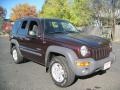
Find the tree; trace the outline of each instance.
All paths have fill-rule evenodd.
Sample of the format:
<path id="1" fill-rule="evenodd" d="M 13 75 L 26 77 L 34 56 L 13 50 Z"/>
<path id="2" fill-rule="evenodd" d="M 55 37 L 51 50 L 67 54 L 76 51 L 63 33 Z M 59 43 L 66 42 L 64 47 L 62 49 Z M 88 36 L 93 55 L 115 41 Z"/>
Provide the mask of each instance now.
<path id="1" fill-rule="evenodd" d="M 6 14 L 6 9 L 4 9 L 1 5 L 0 7 L 0 33 L 1 35 L 2 29 L 3 19 L 5 18 Z"/>
<path id="2" fill-rule="evenodd" d="M 11 18 L 10 16 L 11 20 L 15 21 L 15 20 L 20 18 L 23 17 L 28 16 L 32 16 L 36 17 L 37 16 L 36 7 L 28 4 L 27 3 L 23 4 L 19 4 L 17 5 L 13 8 L 12 9 Z"/>
<path id="3" fill-rule="evenodd" d="M 92 16 L 92 12 L 90 8 L 89 9 L 89 4 L 90 0 L 74 0 L 73 3 L 73 5 L 71 11 L 71 16 L 70 21 L 71 21 L 78 26 L 88 25 L 90 23 Z"/>
<path id="4" fill-rule="evenodd" d="M 113 41 L 115 38 L 115 29 L 116 21 L 120 15 L 120 0 L 93 0 L 92 5 L 93 9 L 92 7 L 94 13 L 94 17 L 95 16 L 99 19 L 101 17 L 107 18 L 108 19 L 108 23 L 111 24 L 112 28 L 112 33 L 111 37 Z"/>
<path id="5" fill-rule="evenodd" d="M 68 5 L 67 0 L 46 0 L 46 1 L 43 7 L 41 12 L 39 13 L 39 17 L 51 17 L 62 18 L 66 17 L 66 13 L 69 11 L 67 11 L 68 9 Z"/>
<path id="6" fill-rule="evenodd" d="M 96 21 L 100 21 L 101 13 L 103 6 L 103 0 L 93 0 L 91 4 L 92 4 L 91 8 L 93 12 L 93 18 L 96 19 L 98 20 Z"/>
<path id="7" fill-rule="evenodd" d="M 87 23 L 89 22 L 91 17 L 90 17 L 91 15 L 90 10 L 87 5 L 88 5 L 88 1 L 90 0 L 71 0 L 73 1 L 67 0 L 46 0 L 46 1 L 43 7 L 41 12 L 40 12 L 38 16 L 41 17 L 50 17 L 59 18 L 66 19 L 70 21 L 77 26 L 89 24 Z"/>
<path id="8" fill-rule="evenodd" d="M 6 14 L 6 9 L 4 9 L 4 8 L 0 6 L 0 16 L 1 18 L 5 18 Z"/>

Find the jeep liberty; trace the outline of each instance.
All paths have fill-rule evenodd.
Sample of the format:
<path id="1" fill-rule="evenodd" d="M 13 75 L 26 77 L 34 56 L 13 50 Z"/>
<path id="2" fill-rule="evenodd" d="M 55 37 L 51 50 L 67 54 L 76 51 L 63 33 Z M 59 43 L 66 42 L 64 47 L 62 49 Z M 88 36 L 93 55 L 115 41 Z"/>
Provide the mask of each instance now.
<path id="1" fill-rule="evenodd" d="M 83 34 L 78 30 L 69 22 L 65 20 L 57 19 L 39 18 L 29 17 L 25 17 L 15 21 L 10 37 L 10 52 L 12 56 L 15 63 L 17 64 L 21 63 L 25 60 L 24 58 L 31 60 L 37 63 L 46 67 L 46 72 L 50 73 L 52 79 L 57 86 L 64 87 L 70 86 L 74 81 L 77 76 L 86 76 L 98 71 L 102 71 L 101 70 L 105 71 L 109 69 L 114 60 L 114 56 L 112 53 L 112 46 L 110 41 L 97 36 L 87 35 Z"/>

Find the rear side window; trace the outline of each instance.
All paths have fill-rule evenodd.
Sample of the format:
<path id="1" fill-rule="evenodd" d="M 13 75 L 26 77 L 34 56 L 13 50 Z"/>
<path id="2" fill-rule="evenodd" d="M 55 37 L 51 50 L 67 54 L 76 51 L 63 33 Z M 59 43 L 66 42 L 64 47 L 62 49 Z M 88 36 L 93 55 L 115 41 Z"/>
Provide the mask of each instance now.
<path id="1" fill-rule="evenodd" d="M 23 21 L 22 26 L 21 24 L 21 29 L 25 29 L 27 25 L 27 21 Z"/>
<path id="2" fill-rule="evenodd" d="M 15 34 L 17 33 L 17 31 L 19 28 L 21 24 L 21 22 L 20 21 L 16 21 L 13 26 L 13 28 L 12 33 Z"/>
<path id="3" fill-rule="evenodd" d="M 21 27 L 18 31 L 18 34 L 23 35 L 27 35 L 28 30 L 26 28 L 28 21 L 26 21 L 26 20 L 22 22 Z"/>

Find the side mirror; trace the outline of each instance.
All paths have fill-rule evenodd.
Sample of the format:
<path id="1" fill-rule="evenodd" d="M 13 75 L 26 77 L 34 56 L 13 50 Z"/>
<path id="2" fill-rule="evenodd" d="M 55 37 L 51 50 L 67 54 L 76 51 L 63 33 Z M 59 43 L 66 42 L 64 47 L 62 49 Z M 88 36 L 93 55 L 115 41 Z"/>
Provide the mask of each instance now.
<path id="1" fill-rule="evenodd" d="M 34 31 L 29 31 L 29 35 L 34 37 L 35 35 L 36 37 L 36 32 Z"/>

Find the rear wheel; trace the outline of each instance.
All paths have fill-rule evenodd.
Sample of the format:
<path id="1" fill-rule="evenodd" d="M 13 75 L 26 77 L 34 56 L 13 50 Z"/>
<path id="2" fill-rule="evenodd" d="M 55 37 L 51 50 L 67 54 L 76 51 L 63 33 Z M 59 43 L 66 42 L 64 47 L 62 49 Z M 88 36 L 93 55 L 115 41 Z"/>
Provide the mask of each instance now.
<path id="1" fill-rule="evenodd" d="M 23 58 L 22 54 L 21 54 L 19 49 L 15 46 L 14 45 L 12 49 L 12 53 L 13 61 L 17 64 L 22 63 L 23 62 Z"/>
<path id="2" fill-rule="evenodd" d="M 75 74 L 74 73 L 71 69 L 72 68 L 69 68 L 65 59 L 63 56 L 57 56 L 53 57 L 53 58 L 50 65 L 50 72 L 52 79 L 56 85 L 62 87 L 66 87 L 70 85 L 74 82 L 75 78 Z"/>

